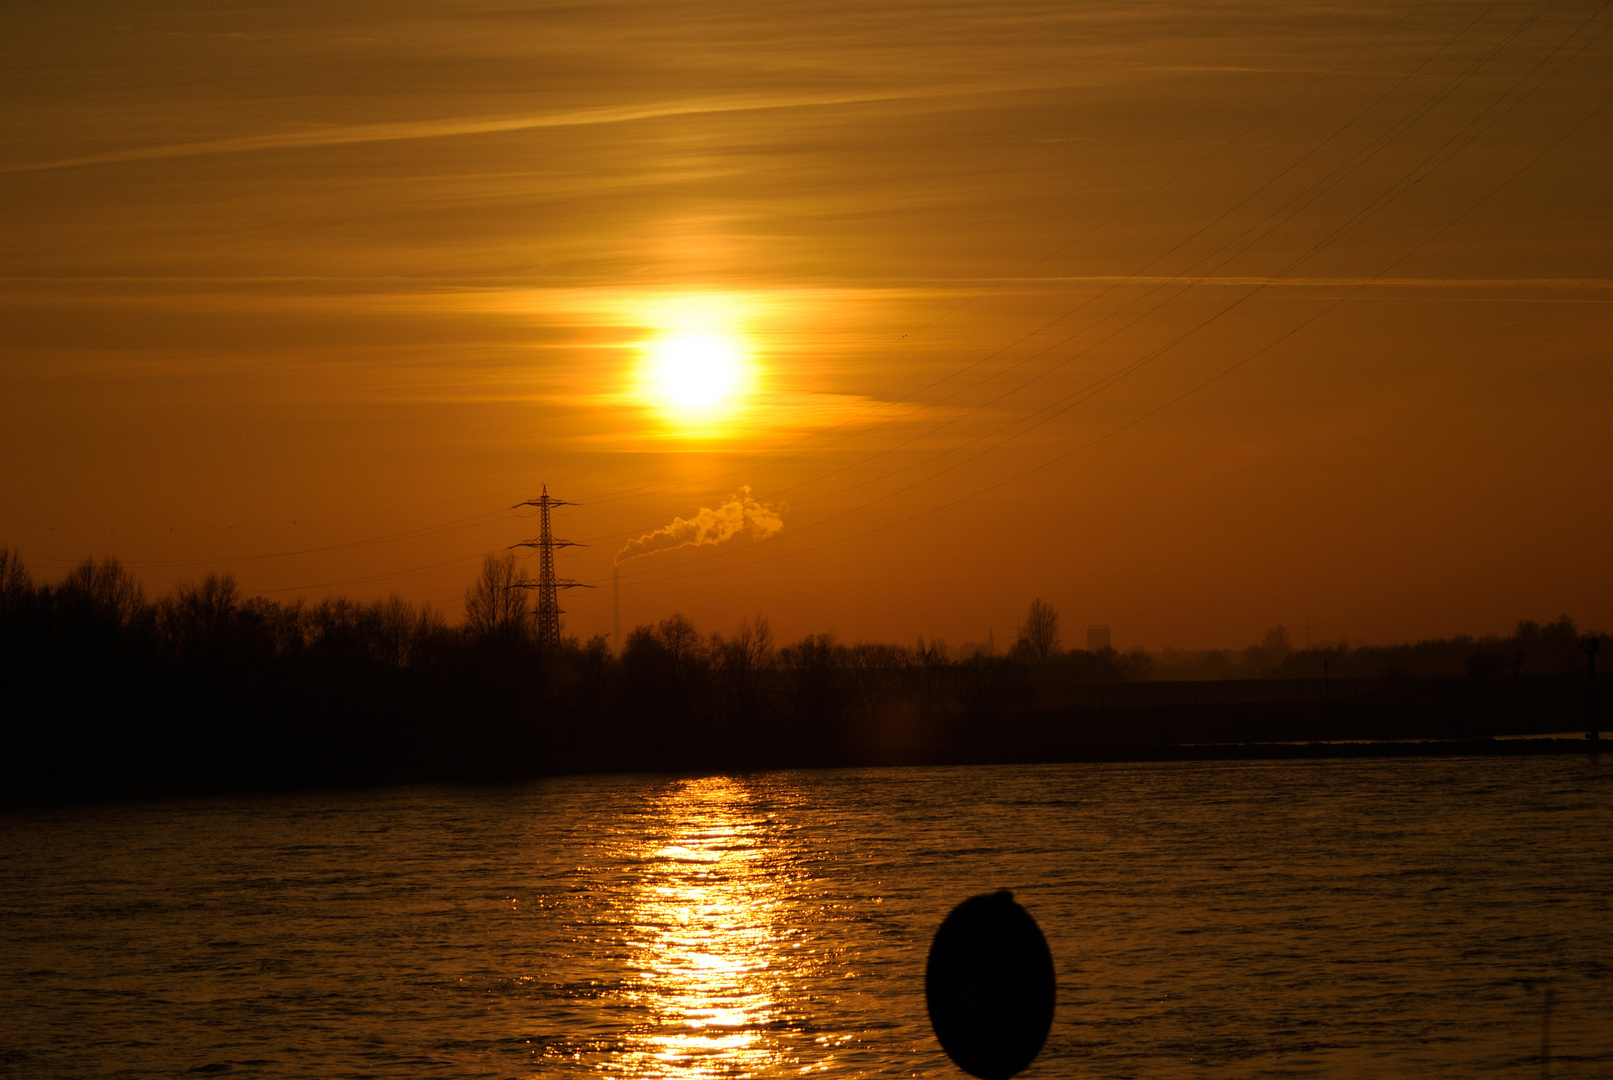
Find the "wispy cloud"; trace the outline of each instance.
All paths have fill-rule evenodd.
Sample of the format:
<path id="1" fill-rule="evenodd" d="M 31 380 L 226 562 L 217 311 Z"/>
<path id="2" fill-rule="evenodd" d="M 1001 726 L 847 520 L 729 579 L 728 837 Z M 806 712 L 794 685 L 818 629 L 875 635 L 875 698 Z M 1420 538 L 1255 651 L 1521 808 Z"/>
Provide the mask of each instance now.
<path id="1" fill-rule="evenodd" d="M 823 95 L 801 94 L 764 97 L 753 94 L 622 105 L 514 116 L 466 117 L 340 125 L 294 131 L 187 142 L 150 145 L 45 161 L 0 164 L 0 173 L 19 173 L 163 159 L 477 135 L 541 129 L 616 124 L 673 117 L 819 107 L 932 98 L 1018 92 L 1054 87 L 1039 85 L 943 86 L 902 90 Z"/>
<path id="2" fill-rule="evenodd" d="M 1381 286 L 1399 288 L 1444 289 L 1476 288 L 1481 289 L 1518 288 L 1589 290 L 1613 290 L 1613 278 L 1559 278 L 1537 277 L 1502 278 L 1425 277 L 1421 278 L 1395 277 L 1189 276 L 1083 275 L 1050 277 L 1023 277 L 1008 279 L 1029 285 L 1039 282 L 1100 285 L 1131 284 L 1142 286 L 1163 285 L 1260 286 L 1331 287 Z M 977 279 L 983 284 L 1006 279 Z"/>

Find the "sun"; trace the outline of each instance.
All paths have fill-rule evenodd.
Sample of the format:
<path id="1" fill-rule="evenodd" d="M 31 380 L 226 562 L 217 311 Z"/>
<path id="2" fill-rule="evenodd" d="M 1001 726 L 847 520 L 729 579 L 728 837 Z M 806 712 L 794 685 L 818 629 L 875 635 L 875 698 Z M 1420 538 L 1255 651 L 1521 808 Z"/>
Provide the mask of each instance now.
<path id="1" fill-rule="evenodd" d="M 743 341 L 735 334 L 710 330 L 676 330 L 667 332 L 645 344 L 645 394 L 653 403 L 680 420 L 706 422 L 724 417 L 736 409 L 749 381 L 749 365 Z"/>
<path id="2" fill-rule="evenodd" d="M 639 358 L 633 376 L 635 397 L 661 418 L 656 431 L 663 437 L 704 440 L 735 438 L 744 425 L 739 422 L 758 393 L 763 376 L 761 362 L 755 353 L 752 329 L 758 317 L 746 297 L 724 293 L 704 294 L 687 293 L 655 297 L 642 304 L 634 321 L 646 332 L 634 345 Z"/>

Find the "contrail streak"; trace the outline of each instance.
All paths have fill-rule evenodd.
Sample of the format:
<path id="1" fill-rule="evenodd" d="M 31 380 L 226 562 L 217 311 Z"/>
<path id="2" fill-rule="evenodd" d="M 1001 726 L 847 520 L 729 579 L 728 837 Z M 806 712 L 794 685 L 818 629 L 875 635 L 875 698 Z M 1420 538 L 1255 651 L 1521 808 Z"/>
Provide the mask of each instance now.
<path id="1" fill-rule="evenodd" d="M 1056 86 L 946 86 L 900 91 L 822 95 L 737 96 L 615 106 L 519 116 L 465 117 L 345 125 L 182 143 L 150 145 L 56 160 L 0 164 L 0 173 L 18 173 L 151 160 L 282 149 L 295 149 L 620 123 L 699 114 L 713 114 L 1004 93 L 1027 89 L 1052 89 Z"/>

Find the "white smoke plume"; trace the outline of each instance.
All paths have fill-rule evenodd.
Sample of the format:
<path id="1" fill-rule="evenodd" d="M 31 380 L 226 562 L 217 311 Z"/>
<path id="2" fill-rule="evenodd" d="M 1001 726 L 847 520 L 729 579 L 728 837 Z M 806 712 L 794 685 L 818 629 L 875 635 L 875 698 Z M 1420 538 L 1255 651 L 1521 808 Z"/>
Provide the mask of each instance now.
<path id="1" fill-rule="evenodd" d="M 702 507 L 692 518 L 675 518 L 670 524 L 628 542 L 616 555 L 615 563 L 659 552 L 690 546 L 717 545 L 743 532 L 760 539 L 778 535 L 784 528 L 780 509 L 752 498 L 750 486 L 744 486 L 716 510 Z"/>

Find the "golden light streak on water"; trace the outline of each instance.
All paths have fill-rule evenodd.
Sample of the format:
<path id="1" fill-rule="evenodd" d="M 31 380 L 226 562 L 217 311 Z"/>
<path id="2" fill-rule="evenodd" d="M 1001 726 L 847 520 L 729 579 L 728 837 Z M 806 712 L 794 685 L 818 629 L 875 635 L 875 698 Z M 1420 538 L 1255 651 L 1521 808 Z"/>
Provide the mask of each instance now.
<path id="1" fill-rule="evenodd" d="M 639 934 L 630 963 L 636 973 L 627 996 L 654 1018 L 642 1049 L 625 1062 L 627 1075 L 647 1077 L 692 1077 L 762 1075 L 778 1067 L 784 1059 L 764 1034 L 781 1016 L 777 990 L 783 949 L 776 919 L 781 900 L 776 879 L 769 873 L 763 814 L 756 814 L 742 785 L 722 777 L 690 781 L 668 792 L 657 809 L 665 825 L 657 845 L 642 853 L 646 869 L 635 890 L 630 917 Z"/>

